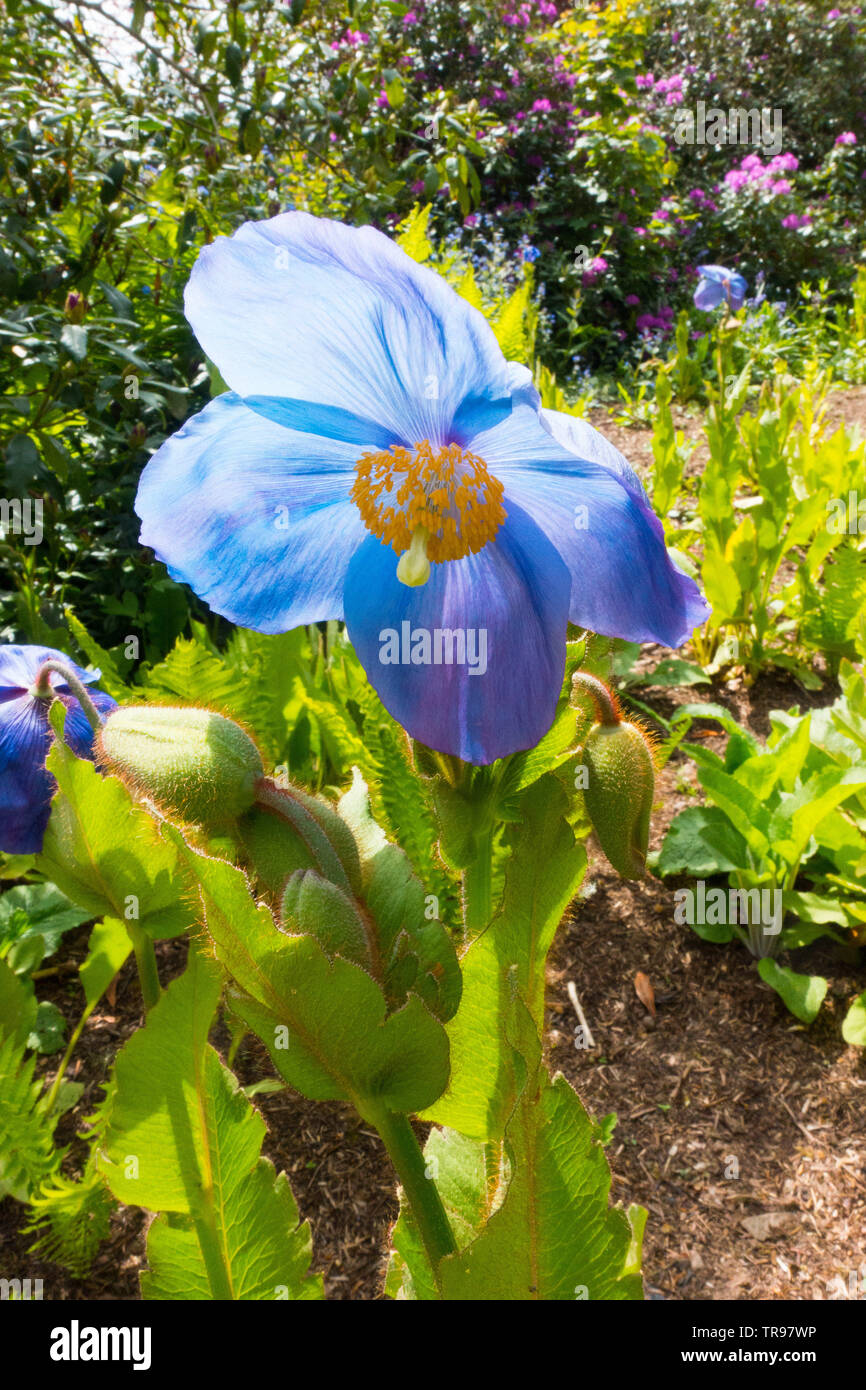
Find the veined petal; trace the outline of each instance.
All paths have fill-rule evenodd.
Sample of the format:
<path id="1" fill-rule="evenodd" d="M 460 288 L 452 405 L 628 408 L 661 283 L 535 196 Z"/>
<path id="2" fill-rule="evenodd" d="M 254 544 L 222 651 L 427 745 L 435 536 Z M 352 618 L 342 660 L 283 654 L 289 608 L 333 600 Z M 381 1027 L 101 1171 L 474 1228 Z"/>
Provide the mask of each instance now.
<path id="1" fill-rule="evenodd" d="M 464 396 L 495 400 L 509 396 L 506 362 L 487 320 L 433 271 L 412 261 L 392 240 L 370 227 L 357 229 L 301 212 L 290 212 L 266 221 L 245 223 L 231 238 L 219 238 L 201 251 L 185 291 L 185 310 L 196 336 L 231 388 L 244 396 L 280 397 L 332 406 L 373 422 L 409 446 L 424 439 L 443 444 Z"/>
<path id="2" fill-rule="evenodd" d="M 359 445 L 286 428 L 250 409 L 232 392 L 217 398 L 164 443 L 142 473 L 135 508 L 142 521 L 141 542 L 153 549 L 175 579 L 188 584 L 212 609 L 238 624 L 265 632 L 282 632 L 304 623 L 342 616 L 343 583 L 350 557 L 368 534 L 350 497 Z"/>
<path id="3" fill-rule="evenodd" d="M 345 607 L 348 633 L 371 682 L 391 715 L 413 736 L 430 747 L 481 765 L 538 743 L 552 723 L 563 677 L 570 576 L 553 546 L 519 507 L 513 506 L 495 541 L 465 559 L 433 566 L 428 583 L 413 589 L 397 581 L 394 552 L 372 537 L 358 550 L 347 573 Z"/>
<path id="4" fill-rule="evenodd" d="M 60 651 L 36 645 L 24 644 L 10 644 L 0 646 L 0 700 L 7 696 L 15 697 L 19 692 L 28 690 L 34 682 L 41 667 L 48 660 L 62 661 L 84 684 L 91 684 L 100 679 L 101 671 L 86 671 Z M 52 672 L 49 677 L 49 684 L 56 688 L 67 689 L 60 673 Z"/>
<path id="5" fill-rule="evenodd" d="M 5 701 L 0 707 L 0 850 L 12 854 L 39 853 L 49 814 L 53 783 L 45 767 L 45 759 L 51 740 L 50 728 L 36 701 L 23 694 L 18 699 Z"/>
<path id="6" fill-rule="evenodd" d="M 79 758 L 93 759 L 93 750 L 94 732 L 77 699 L 71 696 L 65 696 L 64 701 L 66 708 L 66 716 L 64 728 L 64 740 Z M 90 691 L 90 697 L 99 714 L 104 718 L 117 708 L 117 703 L 113 698 L 101 691 Z"/>
<path id="7" fill-rule="evenodd" d="M 693 300 L 695 306 L 702 310 L 707 311 L 713 309 L 725 299 L 724 287 L 714 280 L 702 279 L 694 295 Z"/>
<path id="8" fill-rule="evenodd" d="M 649 506 L 649 500 L 645 489 L 637 474 L 620 451 L 586 420 L 558 411 L 542 409 L 540 413 L 542 424 L 549 429 L 555 440 L 571 453 L 581 458 L 600 464 L 609 472 L 615 475 L 626 489 L 640 502 Z"/>
<path id="9" fill-rule="evenodd" d="M 694 582 L 674 566 L 665 547 L 663 528 L 647 502 L 640 484 L 621 455 L 585 431 L 575 430 L 575 442 L 594 457 L 577 456 L 556 440 L 533 409 L 518 406 L 507 421 L 476 436 L 471 445 L 505 486 L 503 505 L 508 513 L 515 503 L 529 514 L 557 549 L 572 574 L 570 621 L 596 632 L 638 642 L 651 641 L 674 647 L 682 644 L 710 612 Z M 555 419 L 549 426 L 568 438 L 571 434 Z"/>

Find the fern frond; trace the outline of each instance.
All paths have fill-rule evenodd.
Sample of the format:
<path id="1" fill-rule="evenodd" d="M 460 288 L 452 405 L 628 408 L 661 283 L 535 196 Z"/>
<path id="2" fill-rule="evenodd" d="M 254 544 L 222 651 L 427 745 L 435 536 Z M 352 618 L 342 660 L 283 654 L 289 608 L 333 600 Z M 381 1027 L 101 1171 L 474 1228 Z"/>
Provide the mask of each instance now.
<path id="1" fill-rule="evenodd" d="M 54 1148 L 53 1135 L 58 1116 L 45 1114 L 41 1082 L 34 1079 L 36 1055 L 27 1056 L 27 1038 L 35 1018 L 36 1006 L 35 999 L 4 962 L 0 961 L 0 1198 L 7 1195 L 24 1202 L 45 1178 L 59 1167 L 63 1152 Z"/>
<path id="2" fill-rule="evenodd" d="M 39 1193 L 31 1198 L 29 1219 L 24 1231 L 37 1237 L 29 1248 L 31 1253 L 64 1266 L 76 1278 L 84 1278 L 89 1272 L 98 1249 L 109 1233 L 110 1216 L 115 1204 L 95 1166 L 93 1147 L 81 1180 L 74 1180 L 56 1172 L 43 1185 Z"/>

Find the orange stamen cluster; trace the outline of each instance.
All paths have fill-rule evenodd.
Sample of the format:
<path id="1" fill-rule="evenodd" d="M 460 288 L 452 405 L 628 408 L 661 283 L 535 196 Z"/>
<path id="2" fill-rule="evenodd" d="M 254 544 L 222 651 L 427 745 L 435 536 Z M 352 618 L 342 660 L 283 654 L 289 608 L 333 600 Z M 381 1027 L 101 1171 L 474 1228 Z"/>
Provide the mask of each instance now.
<path id="1" fill-rule="evenodd" d="M 502 505 L 503 483 L 491 476 L 483 459 L 452 444 L 434 448 L 426 439 L 412 449 L 401 446 L 363 454 L 356 466 L 357 476 L 351 495 L 368 530 L 400 554 L 408 550 L 418 527 L 428 534 L 427 555 L 432 563 L 456 560 L 479 551 L 496 535 L 507 515 Z"/>

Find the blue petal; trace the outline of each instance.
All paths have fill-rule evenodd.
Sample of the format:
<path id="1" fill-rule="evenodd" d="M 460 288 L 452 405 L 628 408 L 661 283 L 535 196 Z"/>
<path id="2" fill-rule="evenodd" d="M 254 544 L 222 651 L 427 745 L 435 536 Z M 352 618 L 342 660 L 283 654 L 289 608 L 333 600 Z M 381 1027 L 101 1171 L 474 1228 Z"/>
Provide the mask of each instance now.
<path id="1" fill-rule="evenodd" d="M 51 733 L 44 711 L 33 698 L 23 695 L 0 704 L 0 850 L 13 854 L 39 853 L 49 814 L 53 783 L 45 768 L 45 760 L 51 740 Z"/>
<path id="2" fill-rule="evenodd" d="M 518 507 L 512 507 L 496 539 L 476 555 L 432 567 L 430 580 L 419 588 L 409 588 L 396 579 L 397 555 L 373 537 L 365 542 L 350 565 L 346 585 L 345 608 L 348 633 L 371 682 L 392 715 L 415 738 L 435 749 L 481 765 L 538 743 L 552 723 L 564 673 L 569 585 L 568 571 L 547 539 Z M 410 633 L 427 632 L 433 662 L 388 664 L 388 629 L 397 636 L 401 658 L 412 654 L 411 639 L 404 648 L 404 623 Z M 459 649 L 455 644 L 453 664 L 447 664 L 448 641 L 441 646 L 437 665 L 435 630 L 461 631 L 466 644 L 463 663 L 458 665 Z"/>
<path id="3" fill-rule="evenodd" d="M 734 272 L 725 267 L 712 264 L 703 264 L 697 267 L 698 272 L 701 277 L 711 280 L 723 286 L 725 281 L 730 279 Z"/>
<path id="4" fill-rule="evenodd" d="M 66 709 L 66 718 L 64 728 L 64 740 L 79 758 L 93 759 L 94 733 L 78 701 L 72 695 L 64 698 Z M 90 691 L 90 696 L 99 714 L 104 718 L 117 708 L 117 702 L 111 697 L 100 691 Z"/>
<path id="5" fill-rule="evenodd" d="M 722 285 L 711 279 L 701 279 L 693 298 L 693 302 L 697 308 L 706 311 L 713 309 L 725 299 L 725 293 Z"/>
<path id="6" fill-rule="evenodd" d="M 483 317 L 434 272 L 414 262 L 388 238 L 370 227 L 357 228 L 291 211 L 268 221 L 245 223 L 230 239 L 219 238 L 201 251 L 186 289 L 185 310 L 196 336 L 231 388 L 244 396 L 280 397 L 332 406 L 372 422 L 408 445 L 428 438 L 432 443 L 447 442 L 450 426 L 465 396 L 494 400 L 508 397 L 508 370 L 492 330 Z"/>
<path id="7" fill-rule="evenodd" d="M 9 644 L 0 646 L 0 699 L 4 692 L 15 694 L 29 689 L 34 682 L 41 667 L 48 659 L 63 662 L 84 684 L 91 684 L 98 680 L 101 674 L 99 670 L 85 671 L 62 652 L 41 646 Z M 50 673 L 49 682 L 53 688 L 67 689 L 59 673 Z"/>
<path id="8" fill-rule="evenodd" d="M 549 428 L 570 442 L 568 448 L 555 439 L 532 408 L 517 407 L 508 421 L 476 436 L 471 445 L 505 486 L 504 505 L 508 513 L 515 503 L 532 518 L 558 550 L 572 577 L 570 621 L 596 632 L 638 642 L 651 641 L 674 647 L 682 644 L 710 612 L 694 582 L 673 566 L 665 545 L 663 527 L 649 506 L 640 484 L 624 458 L 590 428 L 564 427 L 555 412 L 546 412 Z"/>
<path id="9" fill-rule="evenodd" d="M 730 279 L 729 290 L 729 302 L 732 309 L 737 312 L 742 306 L 747 289 L 747 283 L 745 279 L 738 274 L 733 274 Z"/>
<path id="10" fill-rule="evenodd" d="M 41 849 L 55 784 L 44 764 L 54 735 L 48 721 L 49 703 L 21 693 L 17 698 L 7 698 L 0 703 L 0 851 L 16 854 L 38 853 Z M 65 739 L 77 756 L 92 759 L 94 734 L 77 700 L 72 695 L 60 694 L 66 708 Z M 102 717 L 116 707 L 116 702 L 102 691 L 90 691 L 91 698 Z M 45 659 L 46 649 L 32 648 L 40 653 L 40 661 Z M 63 656 L 70 666 L 76 665 Z"/>
<path id="11" fill-rule="evenodd" d="M 142 474 L 135 509 L 142 521 L 141 542 L 154 550 L 176 580 L 187 583 L 214 610 L 238 624 L 266 632 L 282 632 L 304 623 L 342 616 L 342 590 L 349 559 L 368 534 L 350 497 L 360 445 L 286 428 L 249 408 L 232 392 L 215 399 L 161 446 Z"/>

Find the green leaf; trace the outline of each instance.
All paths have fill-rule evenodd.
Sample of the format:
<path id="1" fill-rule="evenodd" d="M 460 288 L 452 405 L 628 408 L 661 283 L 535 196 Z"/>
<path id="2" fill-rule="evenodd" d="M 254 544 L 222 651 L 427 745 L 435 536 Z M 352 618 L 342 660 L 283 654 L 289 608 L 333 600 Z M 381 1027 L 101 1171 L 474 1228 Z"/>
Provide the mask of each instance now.
<path id="1" fill-rule="evenodd" d="M 179 638 L 165 660 L 148 672 L 143 682 L 142 698 L 166 702 L 166 696 L 182 703 L 207 707 L 228 715 L 232 713 L 239 694 L 237 678 L 226 663 L 194 639 Z"/>
<path id="2" fill-rule="evenodd" d="M 114 657 L 96 642 L 70 608 L 66 607 L 64 611 L 65 620 L 73 637 L 90 662 L 100 671 L 99 687 L 103 689 L 117 701 L 129 700 L 130 690 L 119 671 Z"/>
<path id="3" fill-rule="evenodd" d="M 770 958 L 763 958 L 756 963 L 760 977 L 778 993 L 791 1013 L 805 1023 L 810 1024 L 818 1014 L 828 989 L 828 983 L 823 977 L 802 975 Z"/>
<path id="4" fill-rule="evenodd" d="M 60 340 L 64 348 L 76 362 L 82 362 L 87 355 L 88 339 L 88 330 L 84 325 L 65 324 L 61 332 Z"/>
<path id="5" fill-rule="evenodd" d="M 155 820 L 133 800 L 119 779 L 100 775 L 89 761 L 78 759 L 65 744 L 55 743 L 48 756 L 47 767 L 59 783 L 41 852 L 36 866 L 90 915 L 137 921 L 150 935 L 159 938 L 178 934 L 191 924 L 192 912 L 182 897 L 185 885 L 178 873 L 176 850 L 161 837 Z"/>
<path id="6" fill-rule="evenodd" d="M 107 917 L 102 921 L 95 924 L 90 936 L 87 957 L 80 968 L 79 975 L 88 1005 L 96 1003 L 125 962 L 133 948 L 131 939 L 124 922 L 112 917 Z"/>
<path id="7" fill-rule="evenodd" d="M 161 1214 L 147 1232 L 149 1271 L 141 1276 L 145 1299 L 294 1299 L 320 1296 L 320 1280 L 306 1278 L 312 1249 L 308 1224 L 299 1225 L 297 1209 L 284 1174 L 276 1178 L 272 1164 L 259 1156 L 266 1126 L 206 1040 L 222 987 L 218 970 L 194 953 L 185 974 L 173 982 L 149 1015 L 145 1027 L 129 1039 L 114 1064 L 115 1090 L 108 1113 L 100 1168 L 116 1198 Z"/>
<path id="8" fill-rule="evenodd" d="M 266 906 L 254 904 L 244 873 L 223 861 L 207 859 L 188 848 L 176 831 L 170 831 L 200 887 L 206 927 L 217 955 L 242 993 L 231 994 L 232 1009 L 265 1043 L 281 1076 L 310 1099 L 348 1099 L 363 1115 L 365 1100 L 402 1112 L 414 1112 L 433 1102 L 446 1087 L 449 1069 L 448 1041 L 444 1030 L 415 993 L 402 1008 L 388 1015 L 383 990 L 362 968 L 336 956 L 331 961 L 311 936 L 290 936 L 278 930 Z"/>
<path id="9" fill-rule="evenodd" d="M 731 823 L 724 811 L 717 807 L 689 807 L 676 816 L 667 833 L 656 863 L 656 870 L 660 876 L 688 873 L 697 878 L 706 878 L 721 872 L 729 872 L 748 867 L 748 853 L 745 839 Z"/>
<path id="10" fill-rule="evenodd" d="M 71 1179 L 55 1171 L 30 1198 L 30 1218 L 24 1230 L 36 1238 L 29 1247 L 29 1253 L 63 1265 L 76 1278 L 83 1278 L 88 1274 L 99 1246 L 108 1237 L 110 1216 L 115 1205 L 94 1163 L 95 1140 L 91 1148 L 84 1174 L 80 1180 Z"/>
<path id="11" fill-rule="evenodd" d="M 448 1132 L 430 1140 L 424 1153 L 449 1213 L 460 1252 L 439 1262 L 443 1298 L 449 1301 L 548 1301 L 641 1299 L 642 1291 L 638 1268 L 642 1221 L 631 1222 L 625 1212 L 608 1206 L 611 1178 L 598 1131 L 564 1076 L 551 1081 L 541 1064 L 541 1048 L 535 1026 L 514 988 L 506 1027 L 515 1097 L 504 1135 L 505 1160 L 496 1157 L 500 1147 L 489 1148 Z M 404 1211 L 394 1235 L 397 1257 L 388 1282 L 393 1293 L 402 1274 L 404 1296 L 433 1297 L 430 1270 L 418 1245 L 412 1218 Z"/>
<path id="12" fill-rule="evenodd" d="M 51 1001 L 43 1000 L 38 1003 L 34 1024 L 27 1040 L 27 1047 L 43 1054 L 50 1055 L 56 1053 L 63 1045 L 67 1027 L 66 1021 L 58 1006 Z"/>
<path id="13" fill-rule="evenodd" d="M 565 818 L 570 803 L 555 775 L 547 774 L 524 792 L 521 799 L 522 823 L 515 828 L 513 853 L 507 867 L 503 904 L 491 927 L 472 943 L 462 958 L 463 996 L 459 1010 L 447 1029 L 451 1043 L 452 1071 L 448 1090 L 424 1117 L 454 1128 L 471 1137 L 484 1140 L 501 1138 L 508 1111 L 511 1083 L 511 1060 L 505 1037 L 505 1023 L 511 1000 L 510 970 L 517 963 L 517 987 L 532 1011 L 539 1012 L 543 998 L 545 961 L 558 924 L 582 881 L 587 857 Z"/>
<path id="14" fill-rule="evenodd" d="M 11 946 L 16 959 L 16 973 L 21 973 L 21 947 L 27 947 L 29 961 L 28 970 L 36 969 L 43 959 L 56 951 L 63 934 L 87 921 L 89 914 L 78 907 L 52 884 L 25 884 L 12 888 L 0 896 L 0 956 Z"/>
<path id="15" fill-rule="evenodd" d="M 842 1036 L 846 1043 L 855 1046 L 866 1047 L 866 990 L 851 1004 L 842 1025 Z"/>
<path id="16" fill-rule="evenodd" d="M 782 811 L 773 817 L 772 830 L 774 837 L 782 834 L 783 817 L 790 822 L 792 847 L 789 863 L 797 862 L 802 855 L 812 834 L 835 807 L 866 786 L 866 769 L 850 769 L 840 776 L 838 770 L 834 768 L 814 776 L 800 786 Z"/>
<path id="17" fill-rule="evenodd" d="M 767 831 L 769 824 L 769 814 L 766 808 L 742 782 L 716 768 L 702 765 L 698 768 L 700 781 L 712 799 L 725 813 L 732 824 L 756 855 L 763 857 L 768 854 L 769 846 Z"/>
<path id="18" fill-rule="evenodd" d="M 423 263 L 429 259 L 434 249 L 427 235 L 428 226 L 432 205 L 416 206 L 398 228 L 397 245 L 416 262 Z"/>
<path id="19" fill-rule="evenodd" d="M 680 658 L 665 658 L 654 669 L 629 680 L 629 685 L 645 685 L 655 687 L 684 687 L 702 684 L 711 684 L 710 677 L 706 675 L 701 667 Z"/>

